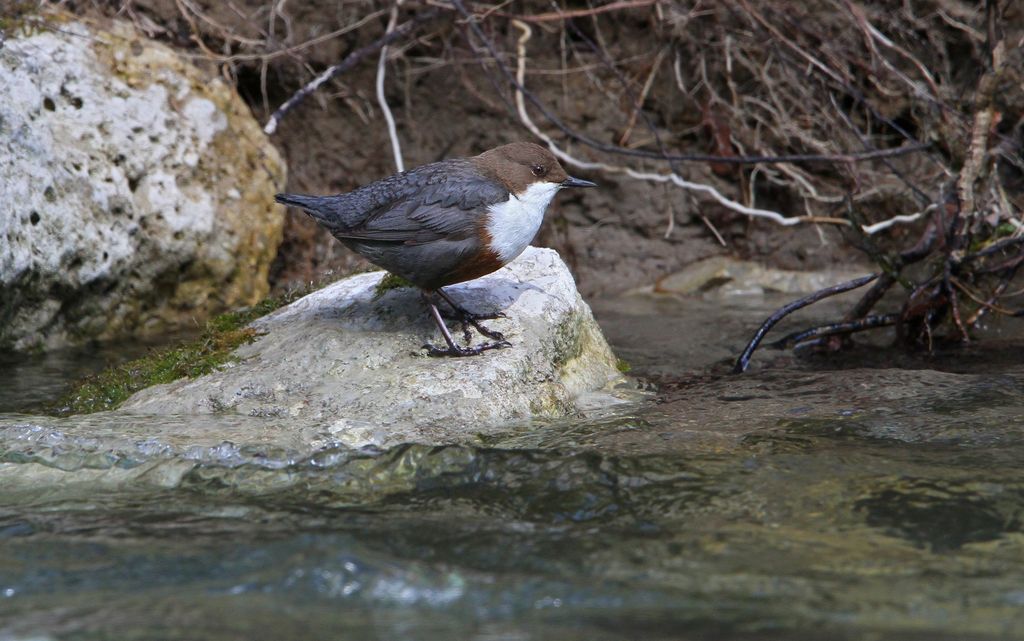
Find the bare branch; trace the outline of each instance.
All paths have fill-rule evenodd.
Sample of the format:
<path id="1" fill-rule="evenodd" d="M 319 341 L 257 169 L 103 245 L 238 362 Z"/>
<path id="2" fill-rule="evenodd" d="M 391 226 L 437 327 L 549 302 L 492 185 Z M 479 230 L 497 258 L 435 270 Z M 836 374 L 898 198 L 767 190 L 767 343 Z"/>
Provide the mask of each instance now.
<path id="1" fill-rule="evenodd" d="M 437 9 L 417 13 L 413 18 L 373 42 L 354 51 L 339 63 L 330 67 L 309 83 L 303 87 L 277 109 L 271 116 L 264 128 L 264 132 L 269 135 L 275 132 L 280 121 L 285 115 L 326 82 L 354 67 L 359 61 L 381 48 L 411 33 L 423 24 L 433 19 L 440 13 Z"/>
<path id="2" fill-rule="evenodd" d="M 386 71 L 386 63 L 388 55 L 388 45 L 384 44 L 381 48 L 378 64 L 376 80 L 376 96 L 386 122 L 397 172 L 404 172 L 404 162 L 402 156 L 400 144 L 393 115 L 387 102 L 384 90 L 384 83 Z M 396 0 L 391 12 L 385 35 L 392 33 L 395 29 L 397 21 L 398 9 L 404 0 Z"/>
<path id="3" fill-rule="evenodd" d="M 878 278 L 879 274 L 875 273 L 821 290 L 791 303 L 778 310 L 765 320 L 735 363 L 732 373 L 737 374 L 745 372 L 749 365 L 750 360 L 754 352 L 762 341 L 767 332 L 786 316 L 802 308 L 826 298 L 858 288 Z"/>

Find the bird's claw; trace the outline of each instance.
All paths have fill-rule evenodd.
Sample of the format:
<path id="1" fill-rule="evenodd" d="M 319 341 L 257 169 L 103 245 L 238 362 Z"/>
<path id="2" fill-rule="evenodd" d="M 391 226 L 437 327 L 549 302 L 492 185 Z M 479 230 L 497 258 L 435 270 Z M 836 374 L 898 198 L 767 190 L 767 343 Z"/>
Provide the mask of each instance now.
<path id="1" fill-rule="evenodd" d="M 461 347 L 457 346 L 445 347 L 440 347 L 428 343 L 422 346 L 427 350 L 428 355 L 434 357 L 465 357 L 478 355 L 486 351 L 512 347 L 508 341 L 498 339 L 496 342 L 482 344 L 472 347 Z"/>
<path id="2" fill-rule="evenodd" d="M 475 320 L 469 320 L 467 324 L 471 325 L 479 332 L 483 335 L 493 340 L 501 342 L 506 340 L 503 333 L 488 328 Z M 465 329 L 467 336 L 469 335 L 468 329 Z"/>
<path id="3" fill-rule="evenodd" d="M 465 312 L 465 316 L 469 321 L 492 320 L 507 318 L 506 313 L 499 311 L 488 314 L 481 314 L 469 312 Z"/>

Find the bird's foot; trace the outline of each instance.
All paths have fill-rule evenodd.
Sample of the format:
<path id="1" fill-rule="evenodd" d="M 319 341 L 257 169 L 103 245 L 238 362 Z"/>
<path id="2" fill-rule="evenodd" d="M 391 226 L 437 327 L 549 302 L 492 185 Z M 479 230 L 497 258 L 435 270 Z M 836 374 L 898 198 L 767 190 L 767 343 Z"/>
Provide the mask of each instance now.
<path id="1" fill-rule="evenodd" d="M 488 328 L 481 323 L 480 319 L 491 319 L 505 317 L 500 313 L 489 315 L 474 314 L 462 308 L 451 300 L 444 292 L 439 289 L 435 292 L 442 297 L 455 312 L 454 318 L 461 322 L 463 334 L 468 347 L 461 347 L 456 344 L 442 317 L 441 313 L 427 291 L 424 296 L 431 313 L 447 344 L 447 348 L 438 347 L 430 344 L 424 345 L 430 356 L 449 356 L 458 357 L 479 355 L 485 351 L 504 348 L 511 346 L 502 333 Z M 470 327 L 474 328 L 482 335 L 490 338 L 494 342 L 473 346 L 468 346 L 472 341 L 472 333 Z"/>
<path id="2" fill-rule="evenodd" d="M 427 350 L 428 355 L 434 357 L 465 357 L 478 355 L 486 351 L 511 347 L 510 342 L 503 340 L 496 340 L 496 342 L 486 343 L 471 347 L 461 347 L 457 345 L 453 345 L 446 347 L 441 347 L 431 344 L 426 344 L 422 347 Z"/>
<path id="3" fill-rule="evenodd" d="M 480 322 L 482 320 L 492 320 L 506 317 L 505 313 L 499 312 L 491 314 L 478 314 L 472 313 L 460 308 L 456 308 L 454 313 L 442 312 L 442 316 L 447 319 L 456 321 L 460 323 L 467 342 L 471 339 L 470 327 L 475 328 L 480 334 L 497 341 L 505 340 L 504 335 L 500 332 L 489 328 Z"/>
<path id="4" fill-rule="evenodd" d="M 500 331 L 492 330 L 481 323 L 482 320 L 490 320 L 506 318 L 506 314 L 499 312 L 488 314 L 478 314 L 470 312 L 461 308 L 455 308 L 454 314 L 443 313 L 442 316 L 450 320 L 454 320 L 461 323 L 464 334 L 468 341 L 470 336 L 469 329 L 470 326 L 474 328 L 481 334 L 496 341 L 500 341 L 506 339 Z"/>
<path id="5" fill-rule="evenodd" d="M 444 291 L 439 289 L 437 292 L 454 312 L 454 314 L 442 314 L 447 318 L 458 321 L 462 324 L 464 333 L 467 337 L 467 342 L 469 334 L 468 326 L 472 326 L 481 334 L 499 342 L 504 340 L 504 335 L 500 332 L 489 329 L 479 321 L 506 318 L 506 315 L 501 311 L 488 314 L 484 314 L 472 312 L 459 305 L 449 296 Z"/>

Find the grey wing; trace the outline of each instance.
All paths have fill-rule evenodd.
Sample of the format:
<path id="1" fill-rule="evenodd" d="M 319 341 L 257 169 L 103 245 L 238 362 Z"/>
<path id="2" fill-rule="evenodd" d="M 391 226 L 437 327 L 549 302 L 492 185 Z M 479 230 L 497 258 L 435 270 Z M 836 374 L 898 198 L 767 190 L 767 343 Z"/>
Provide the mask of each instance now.
<path id="1" fill-rule="evenodd" d="M 442 171 L 429 171 L 430 165 L 417 175 L 415 171 L 394 178 L 406 178 L 407 183 L 393 191 L 398 195 L 392 199 L 385 199 L 371 211 L 363 222 L 348 229 L 334 231 L 335 237 L 353 240 L 421 244 L 441 239 L 456 240 L 466 239 L 476 233 L 478 222 L 490 205 L 507 200 L 509 191 L 478 174 L 468 163 L 455 165 L 448 163 Z"/>

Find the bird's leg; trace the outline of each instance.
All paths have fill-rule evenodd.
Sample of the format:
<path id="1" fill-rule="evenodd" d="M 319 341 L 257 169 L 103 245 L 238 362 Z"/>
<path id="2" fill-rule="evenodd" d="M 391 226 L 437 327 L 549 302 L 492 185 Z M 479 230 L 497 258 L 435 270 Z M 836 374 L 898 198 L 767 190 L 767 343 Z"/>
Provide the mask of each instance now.
<path id="1" fill-rule="evenodd" d="M 506 341 L 501 340 L 491 343 L 486 343 L 473 347 L 460 347 L 456 344 L 437 307 L 431 299 L 429 293 L 424 292 L 424 298 L 429 307 L 431 315 L 441 331 L 447 345 L 447 349 L 430 344 L 423 345 L 430 356 L 447 356 L 460 357 L 478 355 L 485 351 L 503 348 L 512 346 Z"/>
<path id="2" fill-rule="evenodd" d="M 507 317 L 503 312 L 497 312 L 490 314 L 480 314 L 469 311 L 459 305 L 445 292 L 439 288 L 436 291 L 461 318 L 480 320 L 490 320 Z"/>
<path id="3" fill-rule="evenodd" d="M 491 320 L 499 318 L 504 318 L 505 314 L 498 312 L 491 314 L 478 314 L 469 311 L 455 303 L 441 288 L 435 290 L 448 304 L 456 313 L 456 317 L 463 324 L 464 330 L 467 324 L 471 325 L 480 333 L 496 341 L 504 341 L 505 337 L 502 333 L 488 328 L 478 321 L 483 320 Z"/>

